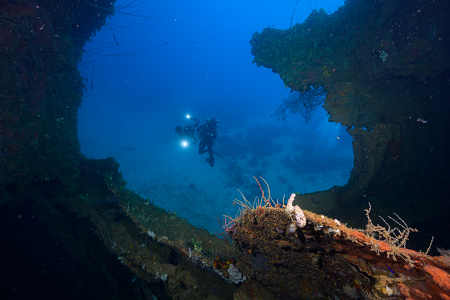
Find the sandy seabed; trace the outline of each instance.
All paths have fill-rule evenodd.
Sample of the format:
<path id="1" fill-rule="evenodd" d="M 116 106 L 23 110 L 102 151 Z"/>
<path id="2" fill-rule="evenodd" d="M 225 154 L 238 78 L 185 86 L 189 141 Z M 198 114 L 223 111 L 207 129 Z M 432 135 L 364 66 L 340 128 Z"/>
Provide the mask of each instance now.
<path id="1" fill-rule="evenodd" d="M 185 149 L 180 146 L 180 140 L 174 131 L 175 124 L 166 121 L 156 122 L 155 118 L 151 122 L 146 118 L 138 117 L 127 117 L 122 114 L 100 118 L 81 111 L 79 126 L 79 137 L 83 154 L 90 158 L 99 158 L 114 157 L 120 164 L 120 170 L 128 183 L 127 187 L 152 201 L 158 206 L 172 212 L 176 212 L 180 217 L 185 218 L 193 225 L 204 228 L 211 232 L 219 229 L 216 217 L 222 219 L 224 215 L 234 216 L 238 211 L 238 206 L 233 204 L 235 198 L 242 199 L 239 189 L 250 202 L 257 197 L 261 197 L 261 193 L 253 177 L 261 175 L 269 184 L 272 198 L 281 202 L 293 192 L 305 193 L 326 190 L 335 185 L 345 185 L 349 179 L 353 161 L 351 143 L 337 144 L 328 152 L 335 160 L 344 159 L 348 164 L 338 169 L 300 172 L 280 162 L 287 155 L 294 157 L 298 154 L 292 144 L 298 143 L 301 138 L 292 133 L 266 137 L 281 147 L 279 151 L 258 159 L 251 164 L 252 154 L 245 148 L 240 149 L 239 155 L 223 155 L 228 145 L 220 142 L 221 138 L 227 136 L 229 140 L 246 134 L 251 127 L 264 125 L 285 127 L 270 117 L 250 117 L 237 127 L 221 122 L 214 150 L 224 157 L 216 157 L 215 165 L 212 169 L 206 161 L 208 154 L 198 155 L 198 145 L 191 145 Z M 300 141 L 305 143 L 318 144 L 313 141 Z M 264 146 L 265 141 L 254 141 Z M 236 181 L 236 174 L 240 177 L 242 181 Z M 239 169 L 230 172 L 234 165 Z M 261 184 L 265 187 L 264 182 L 258 178 Z M 266 161 L 265 167 L 262 166 L 262 161 Z M 319 137 L 323 139 L 331 137 Z"/>

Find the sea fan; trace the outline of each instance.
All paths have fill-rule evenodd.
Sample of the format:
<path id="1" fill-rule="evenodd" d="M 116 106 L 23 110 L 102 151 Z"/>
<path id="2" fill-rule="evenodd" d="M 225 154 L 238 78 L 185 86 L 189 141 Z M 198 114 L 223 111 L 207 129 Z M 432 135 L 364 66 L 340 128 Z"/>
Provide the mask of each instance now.
<path id="1" fill-rule="evenodd" d="M 326 94 L 325 90 L 321 87 L 314 89 L 311 85 L 311 90 L 308 92 L 304 92 L 304 93 L 296 91 L 292 93 L 286 98 L 282 99 L 282 102 L 279 106 L 275 113 L 270 116 L 277 117 L 279 121 L 283 121 L 287 119 L 288 111 L 292 114 L 300 114 L 304 118 L 306 122 L 310 121 L 316 110 L 323 102 L 325 98 Z"/>

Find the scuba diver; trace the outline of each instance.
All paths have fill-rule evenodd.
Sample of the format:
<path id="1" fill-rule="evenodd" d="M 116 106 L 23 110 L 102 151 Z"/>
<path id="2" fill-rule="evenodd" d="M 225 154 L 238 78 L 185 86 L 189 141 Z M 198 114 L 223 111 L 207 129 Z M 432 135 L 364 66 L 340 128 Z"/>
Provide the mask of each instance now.
<path id="1" fill-rule="evenodd" d="M 212 147 L 214 146 L 214 141 L 217 137 L 217 130 L 219 122 L 216 118 L 207 118 L 206 123 L 197 128 L 198 136 L 200 138 L 199 149 L 199 155 L 204 153 L 209 152 L 209 158 L 206 159 L 210 166 L 214 168 L 214 164 L 215 158 L 214 160 L 213 153 L 214 153 L 220 157 L 217 153 L 213 151 Z M 207 149 L 204 148 L 207 147 Z"/>
<path id="2" fill-rule="evenodd" d="M 188 145 L 188 140 L 192 137 L 194 145 L 198 141 L 196 135 L 197 133 L 200 140 L 199 147 L 199 154 L 209 152 L 209 158 L 206 159 L 210 166 L 214 168 L 214 160 L 213 154 L 215 154 L 220 157 L 222 157 L 219 154 L 212 150 L 212 148 L 214 145 L 214 141 L 217 137 L 217 130 L 219 122 L 216 118 L 211 118 L 213 119 L 207 118 L 207 122 L 196 129 L 200 122 L 195 118 L 191 118 L 188 114 L 187 118 L 197 122 L 193 125 L 188 125 L 184 127 L 178 126 L 175 129 L 175 131 L 183 141 L 183 144 Z"/>

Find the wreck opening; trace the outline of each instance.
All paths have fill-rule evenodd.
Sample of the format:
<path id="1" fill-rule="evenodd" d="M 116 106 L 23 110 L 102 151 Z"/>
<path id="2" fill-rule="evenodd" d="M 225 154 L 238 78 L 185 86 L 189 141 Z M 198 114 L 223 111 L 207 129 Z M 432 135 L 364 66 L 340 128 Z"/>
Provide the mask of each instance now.
<path id="1" fill-rule="evenodd" d="M 353 164 L 352 139 L 343 126 L 329 121 L 326 111 L 321 107 L 307 124 L 301 117 L 293 116 L 285 122 L 279 122 L 271 116 L 282 98 L 290 94 L 277 74 L 259 69 L 253 64 L 248 42 L 254 24 L 249 24 L 245 18 L 234 24 L 241 34 L 237 34 L 226 26 L 213 29 L 208 25 L 218 18 L 234 18 L 236 10 L 229 8 L 224 12 L 216 12 L 205 19 L 186 20 L 167 17 L 125 30 L 127 19 L 111 19 L 117 29 L 112 34 L 109 29 L 98 34 L 86 48 L 87 52 L 81 65 L 86 84 L 85 99 L 79 113 L 78 131 L 83 154 L 91 158 L 115 157 L 130 188 L 170 211 L 175 211 L 197 226 L 211 230 L 217 230 L 217 223 L 214 217 L 224 214 L 234 215 L 238 209 L 231 205 L 232 198 L 239 196 L 237 188 L 248 194 L 259 195 L 259 190 L 252 177 L 264 177 L 270 184 L 272 191 L 282 197 L 293 192 L 311 193 L 345 185 L 348 181 Z M 220 119 L 220 123 L 214 149 L 221 157 L 216 156 L 214 169 L 204 162 L 207 157 L 198 155 L 198 145 L 192 140 L 183 147 L 179 146 L 179 138 L 173 129 L 195 124 L 183 117 L 187 112 L 204 124 L 207 117 Z M 270 16 L 284 27 L 289 26 L 282 8 L 277 8 L 280 14 Z M 148 40 L 143 38 L 142 32 L 154 32 L 151 42 L 158 47 L 137 53 L 141 49 L 148 48 Z M 190 203 L 202 203 L 203 211 L 191 211 L 184 205 L 186 197 Z M 240 15 L 250 14 L 254 8 L 250 6 L 240 7 Z M 167 8 L 163 3 L 156 12 L 165 15 Z M 183 13 L 196 11 L 195 7 L 183 7 Z M 170 38 L 177 27 L 183 34 Z M 102 52 L 97 58 L 90 47 Z M 202 32 L 195 38 L 192 44 L 192 32 Z M 295 14 L 299 19 L 306 18 L 307 14 Z M 268 11 L 274 7 L 263 7 Z M 183 28 L 178 25 L 182 20 Z"/>

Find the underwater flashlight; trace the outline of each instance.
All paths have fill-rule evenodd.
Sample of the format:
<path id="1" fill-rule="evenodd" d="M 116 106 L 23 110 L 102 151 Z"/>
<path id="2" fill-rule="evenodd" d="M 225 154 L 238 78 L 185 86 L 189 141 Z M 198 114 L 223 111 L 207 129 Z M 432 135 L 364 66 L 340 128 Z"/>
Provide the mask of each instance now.
<path id="1" fill-rule="evenodd" d="M 186 140 L 184 139 L 180 141 L 180 144 L 182 148 L 187 148 L 189 146 L 189 142 Z"/>
<path id="2" fill-rule="evenodd" d="M 190 119 L 191 117 L 188 113 L 186 116 L 187 119 Z"/>

